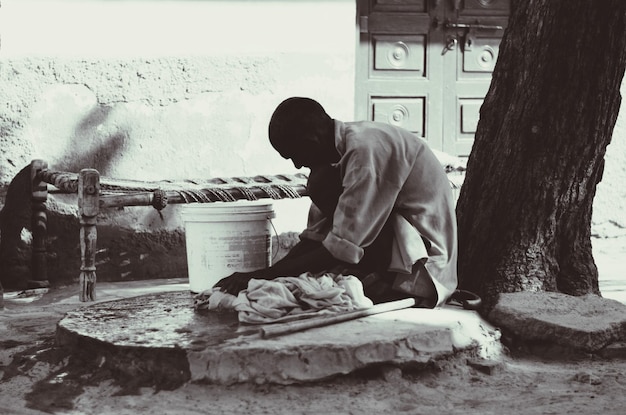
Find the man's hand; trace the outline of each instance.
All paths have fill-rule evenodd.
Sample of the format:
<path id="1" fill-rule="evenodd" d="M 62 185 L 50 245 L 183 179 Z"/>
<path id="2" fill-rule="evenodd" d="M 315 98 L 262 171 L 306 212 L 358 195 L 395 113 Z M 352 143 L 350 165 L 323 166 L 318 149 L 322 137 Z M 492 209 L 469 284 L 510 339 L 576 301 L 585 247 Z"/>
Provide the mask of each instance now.
<path id="1" fill-rule="evenodd" d="M 254 277 L 249 273 L 235 272 L 229 276 L 222 279 L 215 284 L 214 287 L 219 287 L 221 291 L 231 294 L 236 296 L 241 291 L 247 288 L 248 282 Z"/>

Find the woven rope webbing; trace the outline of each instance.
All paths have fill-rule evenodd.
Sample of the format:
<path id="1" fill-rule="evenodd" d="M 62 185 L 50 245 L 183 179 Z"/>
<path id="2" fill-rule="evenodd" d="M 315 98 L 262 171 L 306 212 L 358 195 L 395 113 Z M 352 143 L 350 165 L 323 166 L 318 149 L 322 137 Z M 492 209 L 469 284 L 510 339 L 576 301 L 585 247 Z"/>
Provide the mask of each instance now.
<path id="1" fill-rule="evenodd" d="M 294 175 L 262 175 L 251 177 L 214 178 L 209 180 L 189 179 L 180 181 L 166 180 L 155 182 L 112 179 L 102 177 L 100 181 L 100 192 L 101 196 L 114 195 L 128 195 L 144 193 L 152 193 L 151 204 L 154 208 L 160 211 L 169 203 L 196 203 L 231 202 L 243 199 L 252 201 L 267 197 L 273 199 L 298 198 L 305 193 L 307 176 L 303 174 Z M 51 189 L 50 193 L 78 193 L 78 174 L 45 170 L 40 173 L 41 180 L 57 188 Z"/>
<path id="2" fill-rule="evenodd" d="M 306 186 L 307 176 L 301 173 L 294 175 L 261 175 L 250 177 L 215 178 L 207 180 L 195 179 L 178 180 L 165 180 L 153 182 L 147 181 L 113 179 L 102 177 L 100 181 L 100 191 L 102 196 L 113 195 L 129 195 L 143 193 L 152 193 L 149 204 L 160 211 L 169 203 L 197 203 L 230 202 L 238 200 L 248 200 L 252 201 L 267 197 L 273 199 L 299 198 L 306 193 Z M 44 170 L 39 173 L 41 180 L 55 187 L 56 191 L 51 188 L 50 193 L 78 193 L 78 174 L 74 173 Z M 452 189 L 459 189 L 463 183 L 464 175 L 457 171 L 449 171 L 448 176 Z"/>

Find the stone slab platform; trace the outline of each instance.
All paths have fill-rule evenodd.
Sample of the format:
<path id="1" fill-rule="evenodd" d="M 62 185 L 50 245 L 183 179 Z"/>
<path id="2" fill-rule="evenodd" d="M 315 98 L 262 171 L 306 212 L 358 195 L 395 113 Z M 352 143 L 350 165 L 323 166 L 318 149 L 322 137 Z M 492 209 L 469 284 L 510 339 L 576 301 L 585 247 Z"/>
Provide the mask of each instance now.
<path id="1" fill-rule="evenodd" d="M 519 292 L 500 294 L 497 303 L 488 316 L 490 322 L 498 326 L 507 337 L 511 337 L 514 343 L 521 344 L 537 351 L 553 345 L 572 351 L 577 351 L 605 356 L 622 356 L 626 354 L 626 304 L 591 294 L 577 297 L 555 292 Z"/>
<path id="2" fill-rule="evenodd" d="M 155 293 L 83 306 L 67 313 L 57 326 L 57 341 L 127 376 L 150 378 L 159 383 L 178 384 L 189 381 L 229 384 L 241 382 L 289 384 L 319 380 L 378 364 L 417 365 L 458 356 L 492 359 L 502 357 L 503 351 L 499 339 L 501 333 L 475 313 L 452 306 L 432 310 L 412 308 L 365 317 L 350 321 L 267 339 L 262 338 L 240 326 L 235 313 L 196 313 L 192 307 L 192 295 L 187 291 Z"/>

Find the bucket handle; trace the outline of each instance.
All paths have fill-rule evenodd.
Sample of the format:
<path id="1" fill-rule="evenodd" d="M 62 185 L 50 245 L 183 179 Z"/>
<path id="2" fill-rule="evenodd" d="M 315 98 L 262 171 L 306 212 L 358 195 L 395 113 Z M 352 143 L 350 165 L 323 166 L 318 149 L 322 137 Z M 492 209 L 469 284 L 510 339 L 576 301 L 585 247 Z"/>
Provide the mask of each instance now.
<path id="1" fill-rule="evenodd" d="M 277 256 L 280 249 L 280 238 L 274 225 L 271 217 L 268 216 L 268 219 L 276 237 L 277 241 L 277 247 L 275 251 L 272 255 L 271 262 L 273 265 L 275 257 Z"/>

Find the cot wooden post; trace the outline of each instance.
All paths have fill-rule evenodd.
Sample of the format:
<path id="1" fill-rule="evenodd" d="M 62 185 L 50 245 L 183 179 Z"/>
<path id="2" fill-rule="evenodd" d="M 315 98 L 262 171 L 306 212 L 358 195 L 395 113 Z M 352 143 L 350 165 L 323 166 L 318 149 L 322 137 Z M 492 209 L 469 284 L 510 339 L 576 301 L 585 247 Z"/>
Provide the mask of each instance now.
<path id="1" fill-rule="evenodd" d="M 30 165 L 31 203 L 31 219 L 32 241 L 31 268 L 31 278 L 27 283 L 27 288 L 44 288 L 49 287 L 49 283 L 47 273 L 47 251 L 46 247 L 47 231 L 47 214 L 46 210 L 47 190 L 47 184 L 41 180 L 41 171 L 47 170 L 47 163 L 42 160 L 32 160 Z"/>
<path id="2" fill-rule="evenodd" d="M 95 292 L 96 276 L 96 256 L 97 234 L 96 224 L 99 211 L 100 179 L 99 172 L 94 169 L 82 169 L 80 173 L 78 181 L 78 202 L 80 218 L 80 222 L 81 272 L 79 278 L 80 285 L 79 300 L 84 302 L 89 301 L 94 301 L 96 298 Z"/>

